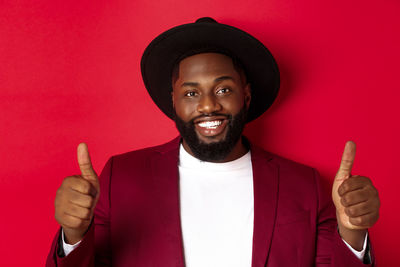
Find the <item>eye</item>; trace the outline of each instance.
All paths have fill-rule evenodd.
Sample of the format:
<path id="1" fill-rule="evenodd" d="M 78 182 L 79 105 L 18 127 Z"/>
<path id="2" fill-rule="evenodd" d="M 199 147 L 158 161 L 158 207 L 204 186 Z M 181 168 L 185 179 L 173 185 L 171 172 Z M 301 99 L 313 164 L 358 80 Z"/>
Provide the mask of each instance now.
<path id="1" fill-rule="evenodd" d="M 184 96 L 187 97 L 193 97 L 197 95 L 198 94 L 194 91 L 187 91 Z"/>
<path id="2" fill-rule="evenodd" d="M 218 89 L 216 93 L 217 95 L 221 95 L 229 93 L 231 90 L 228 88 L 220 88 L 222 89 Z"/>

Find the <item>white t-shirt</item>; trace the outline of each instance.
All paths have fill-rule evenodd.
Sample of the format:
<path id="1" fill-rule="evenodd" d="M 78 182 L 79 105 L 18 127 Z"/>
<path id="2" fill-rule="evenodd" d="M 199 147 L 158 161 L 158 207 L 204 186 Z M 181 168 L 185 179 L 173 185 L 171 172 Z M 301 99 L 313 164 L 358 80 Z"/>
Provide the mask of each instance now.
<path id="1" fill-rule="evenodd" d="M 201 161 L 189 154 L 181 144 L 180 151 L 179 173 L 180 177 L 181 219 L 186 267 L 224 267 L 250 267 L 252 258 L 252 245 L 254 212 L 253 179 L 250 151 L 239 159 L 225 163 L 213 163 Z"/>

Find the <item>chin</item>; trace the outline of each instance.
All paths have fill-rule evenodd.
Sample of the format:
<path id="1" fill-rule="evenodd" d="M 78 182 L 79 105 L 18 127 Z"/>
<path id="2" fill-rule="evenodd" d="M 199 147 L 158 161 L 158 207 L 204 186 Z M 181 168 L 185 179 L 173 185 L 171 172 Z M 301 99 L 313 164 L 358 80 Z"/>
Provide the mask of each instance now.
<path id="1" fill-rule="evenodd" d="M 215 136 L 203 136 L 198 133 L 197 132 L 197 137 L 200 143 L 207 144 L 213 144 L 223 142 L 227 141 L 226 140 L 226 134 L 224 133 L 222 137 L 221 135 Z"/>

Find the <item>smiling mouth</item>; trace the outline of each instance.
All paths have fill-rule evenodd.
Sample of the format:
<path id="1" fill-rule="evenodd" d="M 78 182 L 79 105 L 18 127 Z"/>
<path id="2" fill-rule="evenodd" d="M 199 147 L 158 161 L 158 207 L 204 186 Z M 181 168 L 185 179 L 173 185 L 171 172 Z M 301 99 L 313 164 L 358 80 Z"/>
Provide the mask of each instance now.
<path id="1" fill-rule="evenodd" d="M 194 124 L 197 132 L 200 136 L 209 137 L 216 137 L 222 134 L 226 128 L 226 127 L 228 123 L 228 119 L 220 117 L 221 118 L 217 118 L 213 118 L 201 119 L 195 122 Z"/>
<path id="2" fill-rule="evenodd" d="M 213 121 L 207 121 L 199 122 L 198 125 L 200 127 L 208 129 L 215 129 L 222 124 L 222 120 L 215 120 Z"/>

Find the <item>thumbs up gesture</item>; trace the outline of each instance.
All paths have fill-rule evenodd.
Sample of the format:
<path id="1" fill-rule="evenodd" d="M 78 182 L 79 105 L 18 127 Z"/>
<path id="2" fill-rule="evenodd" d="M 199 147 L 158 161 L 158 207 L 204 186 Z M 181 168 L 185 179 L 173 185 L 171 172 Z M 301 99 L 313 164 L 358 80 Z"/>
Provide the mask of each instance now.
<path id="1" fill-rule="evenodd" d="M 356 250 L 361 250 L 367 229 L 373 226 L 378 221 L 380 202 L 378 192 L 369 178 L 351 174 L 352 167 L 355 159 L 356 146 L 354 142 L 348 141 L 345 146 L 340 166 L 338 171 L 335 177 L 332 189 L 332 195 L 333 201 L 336 207 L 336 212 L 340 236 Z"/>
<path id="2" fill-rule="evenodd" d="M 81 240 L 88 229 L 93 217 L 94 209 L 98 200 L 100 192 L 98 177 L 93 169 L 89 154 L 87 145 L 84 143 L 78 144 L 77 153 L 78 164 L 80 168 L 81 174 L 67 177 L 63 180 L 62 184 L 57 191 L 55 201 L 55 218 L 64 230 L 66 242 L 70 244 L 74 244 Z"/>

